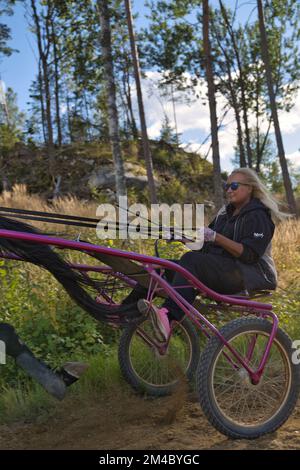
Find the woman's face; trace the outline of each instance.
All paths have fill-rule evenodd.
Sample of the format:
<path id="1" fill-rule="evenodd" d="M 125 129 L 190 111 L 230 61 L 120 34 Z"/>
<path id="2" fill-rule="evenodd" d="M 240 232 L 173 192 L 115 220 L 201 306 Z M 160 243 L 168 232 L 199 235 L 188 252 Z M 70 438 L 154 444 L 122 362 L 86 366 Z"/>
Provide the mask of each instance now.
<path id="1" fill-rule="evenodd" d="M 229 202 L 235 205 L 239 206 L 244 204 L 248 202 L 251 198 L 252 189 L 251 185 L 246 185 L 246 177 L 241 173 L 233 173 L 228 177 L 227 184 L 228 185 L 232 183 L 241 183 L 237 185 L 232 185 L 234 187 L 229 187 L 226 192 L 226 196 Z M 233 189 L 236 187 L 237 186 L 237 189 Z"/>

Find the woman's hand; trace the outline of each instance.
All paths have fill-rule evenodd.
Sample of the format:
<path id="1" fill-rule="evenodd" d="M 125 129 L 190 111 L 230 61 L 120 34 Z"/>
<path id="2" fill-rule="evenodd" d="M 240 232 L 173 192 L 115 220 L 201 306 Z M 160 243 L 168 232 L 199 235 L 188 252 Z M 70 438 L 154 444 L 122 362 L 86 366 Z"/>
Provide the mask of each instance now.
<path id="1" fill-rule="evenodd" d="M 199 237 L 201 241 L 202 238 L 204 242 L 215 242 L 216 236 L 216 232 L 211 229 L 207 227 L 204 227 L 198 230 L 198 237 Z"/>
<path id="2" fill-rule="evenodd" d="M 213 230 L 207 227 L 205 227 L 204 230 L 204 241 L 207 242 L 215 242 L 216 235 L 216 231 Z"/>
<path id="3" fill-rule="evenodd" d="M 197 237 L 200 241 L 209 242 L 215 242 L 216 234 L 216 232 L 209 228 L 205 227 L 204 228 L 198 229 L 198 237 Z M 184 236 L 183 235 L 181 239 L 176 239 L 173 237 L 166 241 L 170 242 L 173 241 L 178 241 L 184 243 L 192 243 L 195 241 L 192 239 L 190 239 Z"/>

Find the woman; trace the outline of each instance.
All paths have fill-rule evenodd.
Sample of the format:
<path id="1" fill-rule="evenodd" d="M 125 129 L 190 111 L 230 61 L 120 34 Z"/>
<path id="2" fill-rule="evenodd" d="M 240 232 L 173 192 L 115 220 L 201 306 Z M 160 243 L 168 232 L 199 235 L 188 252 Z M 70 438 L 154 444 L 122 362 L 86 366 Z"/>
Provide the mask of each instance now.
<path id="1" fill-rule="evenodd" d="M 271 254 L 271 242 L 275 227 L 271 217 L 281 220 L 288 215 L 280 212 L 277 204 L 254 171 L 247 168 L 240 168 L 232 172 L 227 181 L 225 188 L 228 204 L 223 207 L 208 227 L 204 228 L 204 247 L 199 251 L 191 251 L 184 254 L 180 260 L 179 264 L 190 272 L 208 287 L 221 294 L 235 294 L 246 289 L 249 292 L 256 290 L 275 289 L 277 284 L 277 274 Z M 161 341 L 165 341 L 169 337 L 171 319 L 180 320 L 184 315 L 182 311 L 172 299 L 168 298 L 160 309 L 143 299 L 138 300 L 138 310 L 144 314 L 148 312 L 153 323 L 157 338 Z M 195 299 L 196 289 L 191 288 L 178 288 L 177 290 L 191 305 Z M 182 285 L 188 282 L 177 272 L 171 282 L 174 287 Z"/>

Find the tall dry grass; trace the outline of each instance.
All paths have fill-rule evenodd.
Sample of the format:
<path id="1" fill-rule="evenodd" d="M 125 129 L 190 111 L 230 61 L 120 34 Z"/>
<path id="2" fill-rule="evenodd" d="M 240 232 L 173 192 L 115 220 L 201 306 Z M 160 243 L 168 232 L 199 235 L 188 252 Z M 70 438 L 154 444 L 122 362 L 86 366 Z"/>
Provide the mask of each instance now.
<path id="1" fill-rule="evenodd" d="M 80 200 L 72 196 L 65 196 L 57 199 L 50 203 L 44 199 L 37 195 L 32 195 L 27 192 L 26 185 L 18 184 L 12 188 L 12 191 L 3 191 L 0 197 L 0 206 L 11 208 L 18 208 L 22 209 L 69 215 L 75 215 L 94 218 L 96 217 L 97 202 Z M 79 236 L 81 240 L 88 240 L 94 243 L 100 243 L 96 236 L 96 231 L 81 227 L 59 224 L 48 223 L 17 218 L 17 220 L 27 223 L 48 234 L 55 236 L 56 234 L 64 238 L 73 239 Z M 75 262 L 79 256 L 81 258 L 80 254 L 75 254 Z"/>
<path id="2" fill-rule="evenodd" d="M 71 196 L 65 196 L 57 199 L 50 203 L 43 199 L 37 195 L 32 195 L 27 192 L 26 185 L 20 184 L 13 185 L 12 191 L 3 191 L 0 197 L 0 205 L 9 208 L 18 208 L 55 213 L 74 215 L 89 217 L 95 217 L 97 205 L 97 203 L 92 201 L 83 201 Z M 44 224 L 37 222 L 33 222 L 37 226 L 45 226 Z"/>
<path id="3" fill-rule="evenodd" d="M 290 219 L 279 224 L 276 228 L 272 246 L 272 251 L 274 259 L 279 275 L 279 286 L 285 288 L 294 286 L 300 288 L 300 220 Z"/>

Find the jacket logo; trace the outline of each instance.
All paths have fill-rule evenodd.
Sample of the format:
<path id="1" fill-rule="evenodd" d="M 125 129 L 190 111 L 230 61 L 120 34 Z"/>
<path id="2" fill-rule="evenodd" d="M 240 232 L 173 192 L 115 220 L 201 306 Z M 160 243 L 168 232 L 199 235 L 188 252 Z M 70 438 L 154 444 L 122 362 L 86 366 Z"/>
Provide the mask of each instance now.
<path id="1" fill-rule="evenodd" d="M 254 232 L 253 234 L 255 238 L 263 238 L 264 237 L 264 233 L 260 233 Z"/>

